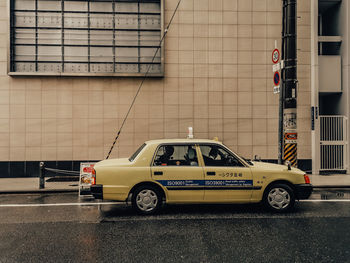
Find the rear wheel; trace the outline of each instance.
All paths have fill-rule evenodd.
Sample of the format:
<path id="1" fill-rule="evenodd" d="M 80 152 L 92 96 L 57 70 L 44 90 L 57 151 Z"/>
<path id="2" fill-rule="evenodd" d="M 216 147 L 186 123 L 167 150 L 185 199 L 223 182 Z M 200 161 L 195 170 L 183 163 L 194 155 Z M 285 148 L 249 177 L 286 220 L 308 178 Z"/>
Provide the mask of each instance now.
<path id="1" fill-rule="evenodd" d="M 146 185 L 145 186 L 141 186 L 136 189 L 133 194 L 132 199 L 132 205 L 133 207 L 138 213 L 143 214 L 151 214 L 156 213 L 159 209 L 161 205 L 162 201 L 162 197 L 158 190 L 155 187 Z"/>
<path id="2" fill-rule="evenodd" d="M 291 187 L 285 184 L 274 184 L 270 186 L 269 186 L 264 195 L 264 199 L 263 201 L 266 207 L 270 210 L 276 212 L 284 212 L 288 211 L 294 207 L 295 201 L 295 195 Z"/>

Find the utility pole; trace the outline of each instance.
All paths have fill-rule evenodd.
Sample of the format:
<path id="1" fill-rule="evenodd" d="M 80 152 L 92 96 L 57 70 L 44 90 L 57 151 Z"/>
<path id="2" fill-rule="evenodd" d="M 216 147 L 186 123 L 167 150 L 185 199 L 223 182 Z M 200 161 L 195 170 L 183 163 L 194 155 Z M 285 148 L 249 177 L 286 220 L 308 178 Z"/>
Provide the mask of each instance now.
<path id="1" fill-rule="evenodd" d="M 283 11 L 282 15 L 283 19 L 282 30 L 282 59 L 283 63 L 282 72 L 282 87 L 280 95 L 280 120 L 279 124 L 281 127 L 283 122 L 283 130 L 284 136 L 280 139 L 282 132 L 280 126 L 279 137 L 279 145 L 283 144 L 283 157 L 279 151 L 279 162 L 282 162 L 283 159 L 290 162 L 292 166 L 297 167 L 297 83 L 298 85 L 297 76 L 297 38 L 296 33 L 297 13 L 296 5 L 297 0 L 283 0 Z"/>

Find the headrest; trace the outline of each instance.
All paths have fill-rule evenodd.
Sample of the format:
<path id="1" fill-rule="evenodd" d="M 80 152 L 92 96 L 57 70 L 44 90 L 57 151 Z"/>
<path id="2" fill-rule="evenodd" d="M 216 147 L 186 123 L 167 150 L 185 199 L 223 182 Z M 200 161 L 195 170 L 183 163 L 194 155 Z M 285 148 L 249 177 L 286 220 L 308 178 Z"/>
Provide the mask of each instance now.
<path id="1" fill-rule="evenodd" d="M 194 149 L 193 148 L 189 148 L 188 151 L 188 158 L 190 159 L 194 159 L 196 155 L 196 153 Z"/>
<path id="2" fill-rule="evenodd" d="M 218 154 L 218 150 L 216 148 L 212 148 L 209 153 L 209 156 L 213 157 L 215 159 L 216 158 Z"/>
<path id="3" fill-rule="evenodd" d="M 164 148 L 165 152 L 165 155 L 170 156 L 174 153 L 174 147 L 172 146 L 165 146 L 165 150 Z"/>

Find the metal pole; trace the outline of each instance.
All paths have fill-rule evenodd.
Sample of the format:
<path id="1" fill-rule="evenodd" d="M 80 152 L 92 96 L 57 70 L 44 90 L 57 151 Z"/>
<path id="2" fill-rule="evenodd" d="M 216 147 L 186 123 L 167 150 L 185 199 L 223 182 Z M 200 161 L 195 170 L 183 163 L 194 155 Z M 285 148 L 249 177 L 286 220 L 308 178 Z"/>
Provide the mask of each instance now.
<path id="1" fill-rule="evenodd" d="M 312 174 L 318 174 L 320 170 L 320 120 L 318 114 L 319 109 L 318 84 L 318 29 L 318 0 L 311 0 L 311 44 L 311 105 L 311 122 L 312 120 L 311 127 L 312 163 Z"/>
<path id="2" fill-rule="evenodd" d="M 284 140 L 283 135 L 284 137 L 284 126 L 283 122 L 284 112 L 284 99 L 285 79 L 284 70 L 282 66 L 281 69 L 281 87 L 279 95 L 279 116 L 278 137 L 278 162 L 279 164 L 283 164 L 283 158 Z M 284 61 L 285 59 L 285 26 L 286 22 L 285 11 L 285 0 L 283 0 L 282 5 L 282 29 L 281 60 Z"/>
<path id="3" fill-rule="evenodd" d="M 296 0 L 283 0 L 283 7 L 285 19 L 285 25 L 283 38 L 284 40 L 284 66 L 283 73 L 284 99 L 284 115 L 283 119 L 284 129 L 284 159 L 290 162 L 292 166 L 297 166 L 297 81 L 297 59 L 296 42 L 297 38 L 296 33 L 296 24 L 297 20 L 296 9 Z"/>
<path id="4" fill-rule="evenodd" d="M 39 165 L 39 189 L 44 189 L 45 187 L 45 166 L 44 162 L 40 162 Z"/>

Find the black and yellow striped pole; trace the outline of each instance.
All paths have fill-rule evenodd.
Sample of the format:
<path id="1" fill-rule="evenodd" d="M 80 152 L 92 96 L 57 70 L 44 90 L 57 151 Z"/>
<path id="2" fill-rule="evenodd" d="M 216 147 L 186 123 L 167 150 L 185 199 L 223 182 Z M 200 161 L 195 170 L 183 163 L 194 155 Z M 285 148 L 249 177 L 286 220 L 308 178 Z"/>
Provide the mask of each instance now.
<path id="1" fill-rule="evenodd" d="M 297 144 L 293 143 L 293 144 L 286 143 L 284 147 L 284 157 L 285 161 L 289 161 L 292 166 L 297 167 Z"/>
<path id="2" fill-rule="evenodd" d="M 297 167 L 297 133 L 285 133 L 284 144 L 284 160 L 289 162 L 293 167 Z"/>
<path id="3" fill-rule="evenodd" d="M 283 0 L 283 9 L 282 54 L 283 66 L 281 74 L 283 94 L 283 131 L 284 135 L 283 142 L 283 159 L 290 162 L 291 166 L 297 167 L 297 93 L 297 50 L 296 46 L 297 42 L 296 29 L 297 15 L 296 0 Z"/>

